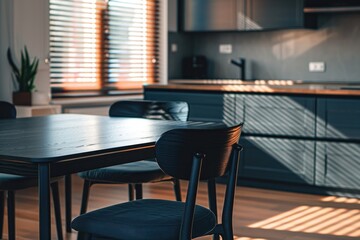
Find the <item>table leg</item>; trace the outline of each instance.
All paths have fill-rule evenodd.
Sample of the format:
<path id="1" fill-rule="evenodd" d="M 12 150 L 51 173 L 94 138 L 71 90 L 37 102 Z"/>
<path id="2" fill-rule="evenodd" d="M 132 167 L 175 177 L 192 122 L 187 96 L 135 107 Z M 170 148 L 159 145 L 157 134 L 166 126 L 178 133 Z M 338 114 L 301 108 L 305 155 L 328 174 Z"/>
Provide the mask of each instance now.
<path id="1" fill-rule="evenodd" d="M 50 164 L 48 163 L 40 163 L 38 166 L 38 170 L 39 204 L 39 228 L 40 240 L 50 240 L 51 238 L 51 225 L 50 198 Z"/>
<path id="2" fill-rule="evenodd" d="M 65 203 L 66 213 L 66 231 L 70 233 L 71 233 L 71 228 L 72 210 L 72 182 L 71 175 L 66 175 L 65 178 L 65 199 L 66 205 Z"/>

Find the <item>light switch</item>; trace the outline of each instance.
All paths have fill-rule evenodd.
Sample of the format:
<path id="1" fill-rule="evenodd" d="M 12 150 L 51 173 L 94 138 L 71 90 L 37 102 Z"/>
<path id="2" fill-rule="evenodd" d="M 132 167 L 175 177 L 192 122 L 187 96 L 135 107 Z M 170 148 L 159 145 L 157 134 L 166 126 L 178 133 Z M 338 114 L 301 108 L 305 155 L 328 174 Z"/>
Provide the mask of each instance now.
<path id="1" fill-rule="evenodd" d="M 323 62 L 309 62 L 309 72 L 325 72 L 325 63 Z"/>
<path id="2" fill-rule="evenodd" d="M 171 45 L 171 52 L 177 52 L 177 44 L 173 43 Z"/>
<path id="3" fill-rule="evenodd" d="M 220 44 L 219 47 L 219 52 L 223 54 L 231 54 L 232 52 L 232 45 L 230 44 Z"/>

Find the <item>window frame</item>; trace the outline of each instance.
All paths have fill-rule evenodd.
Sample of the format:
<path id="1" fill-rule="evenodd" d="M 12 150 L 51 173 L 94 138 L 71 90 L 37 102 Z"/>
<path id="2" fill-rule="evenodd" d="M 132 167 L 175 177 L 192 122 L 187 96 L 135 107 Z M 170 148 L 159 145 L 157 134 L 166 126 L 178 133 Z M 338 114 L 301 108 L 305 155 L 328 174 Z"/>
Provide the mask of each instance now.
<path id="1" fill-rule="evenodd" d="M 168 81 L 168 70 L 167 72 L 168 61 L 168 4 L 167 0 L 159 0 L 159 38 L 158 36 L 159 44 L 158 60 L 160 61 L 158 73 L 158 82 L 155 83 L 166 84 Z M 138 94 L 143 92 L 142 88 L 132 89 L 134 88 L 112 89 L 102 88 L 99 90 L 76 90 L 64 91 L 64 89 L 57 89 L 52 87 L 50 81 L 50 91 L 53 98 L 74 97 L 81 97 L 104 96 Z M 49 23 L 50 21 L 50 13 L 49 15 Z M 50 45 L 50 37 L 49 39 L 49 47 Z M 50 34 L 50 27 L 49 32 Z M 50 71 L 50 65 L 49 68 Z"/>

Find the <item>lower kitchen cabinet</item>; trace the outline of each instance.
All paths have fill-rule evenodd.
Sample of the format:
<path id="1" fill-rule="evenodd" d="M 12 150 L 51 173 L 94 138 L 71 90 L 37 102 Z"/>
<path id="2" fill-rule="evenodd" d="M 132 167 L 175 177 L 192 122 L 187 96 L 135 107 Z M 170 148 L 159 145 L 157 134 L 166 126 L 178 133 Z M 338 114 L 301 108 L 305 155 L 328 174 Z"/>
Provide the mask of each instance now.
<path id="1" fill-rule="evenodd" d="M 314 183 L 315 150 L 315 142 L 308 140 L 301 140 L 277 138 L 253 137 L 247 136 L 241 138 L 240 143 L 244 148 L 240 162 L 239 177 L 240 177 L 288 182 L 310 184 Z"/>
<path id="2" fill-rule="evenodd" d="M 319 98 L 317 102 L 317 126 L 316 124 L 317 137 L 329 139 L 335 139 L 342 140 L 340 139 L 353 140 L 360 140 L 360 99 L 338 98 Z"/>
<path id="3" fill-rule="evenodd" d="M 331 142 L 317 142 L 316 163 L 316 185 L 319 186 L 332 187 L 350 189 L 360 189 L 360 143 Z"/>
<path id="4" fill-rule="evenodd" d="M 239 183 L 249 181 L 258 186 L 277 184 L 287 185 L 293 188 L 314 189 L 320 193 L 335 191 L 342 196 L 360 191 L 360 101 L 359 97 L 317 96 L 234 93 L 224 93 L 181 91 L 152 91 L 145 91 L 145 98 L 153 100 L 175 100 L 188 102 L 190 107 L 190 120 L 211 121 L 224 121 L 228 123 L 244 122 L 244 127 L 240 143 L 244 147 L 239 168 Z"/>
<path id="5" fill-rule="evenodd" d="M 248 94 L 246 95 L 237 95 L 238 101 L 240 102 L 244 102 L 244 109 L 239 109 L 243 112 L 238 113 L 245 120 L 244 133 L 282 136 L 297 137 L 315 137 L 315 121 L 316 117 L 315 112 L 315 97 L 286 96 L 254 95 Z"/>
<path id="6" fill-rule="evenodd" d="M 235 119 L 235 94 L 209 93 L 199 93 L 179 92 L 157 91 L 145 91 L 144 96 L 146 100 L 176 101 L 186 101 L 189 105 L 189 120 L 198 121 L 222 121 L 229 124 L 236 124 Z"/>

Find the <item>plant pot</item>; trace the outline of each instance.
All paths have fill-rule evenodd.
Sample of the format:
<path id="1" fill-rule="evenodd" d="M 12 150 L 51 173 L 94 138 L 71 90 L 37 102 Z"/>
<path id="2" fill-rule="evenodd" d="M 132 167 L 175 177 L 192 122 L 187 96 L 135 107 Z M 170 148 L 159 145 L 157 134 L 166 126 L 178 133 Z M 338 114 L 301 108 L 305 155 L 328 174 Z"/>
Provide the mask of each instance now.
<path id="1" fill-rule="evenodd" d="M 43 105 L 48 105 L 49 103 L 49 97 L 45 94 L 41 92 L 13 92 L 13 103 L 16 105 L 30 106 Z"/>
<path id="2" fill-rule="evenodd" d="M 13 95 L 13 103 L 16 105 L 20 105 L 31 106 L 32 104 L 32 93 L 30 92 L 14 92 Z"/>

